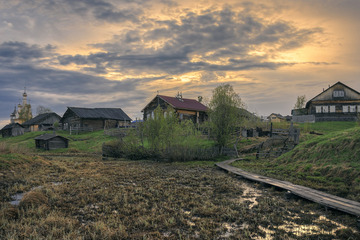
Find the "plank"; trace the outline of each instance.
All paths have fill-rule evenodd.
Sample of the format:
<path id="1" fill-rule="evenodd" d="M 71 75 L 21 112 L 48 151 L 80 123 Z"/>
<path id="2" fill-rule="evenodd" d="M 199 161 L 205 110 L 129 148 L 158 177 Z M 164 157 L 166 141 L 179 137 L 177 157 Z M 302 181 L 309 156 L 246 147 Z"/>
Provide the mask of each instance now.
<path id="1" fill-rule="evenodd" d="M 278 180 L 273 178 L 267 177 L 261 175 L 248 172 L 236 167 L 230 166 L 231 163 L 241 159 L 231 159 L 216 164 L 218 167 L 242 177 L 250 180 L 274 186 L 283 189 L 290 191 L 293 194 L 303 198 L 320 204 L 324 206 L 338 210 L 355 216 L 360 217 L 360 204 L 359 202 L 343 198 L 314 189 L 299 185 L 297 185 L 287 181 Z"/>

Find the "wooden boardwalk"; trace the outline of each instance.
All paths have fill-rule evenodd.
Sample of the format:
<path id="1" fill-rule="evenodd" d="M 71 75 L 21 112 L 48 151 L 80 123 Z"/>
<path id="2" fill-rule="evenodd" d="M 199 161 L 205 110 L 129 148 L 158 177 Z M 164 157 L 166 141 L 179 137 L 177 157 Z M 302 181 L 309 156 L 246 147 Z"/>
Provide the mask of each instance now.
<path id="1" fill-rule="evenodd" d="M 339 197 L 306 187 L 300 185 L 296 185 L 289 182 L 275 179 L 247 172 L 235 167 L 230 166 L 231 163 L 241 159 L 232 159 L 218 163 L 215 165 L 227 171 L 235 174 L 244 178 L 254 181 L 267 184 L 290 191 L 293 194 L 320 204 L 326 207 L 332 208 L 355 216 L 360 217 L 360 203 L 358 202 Z"/>

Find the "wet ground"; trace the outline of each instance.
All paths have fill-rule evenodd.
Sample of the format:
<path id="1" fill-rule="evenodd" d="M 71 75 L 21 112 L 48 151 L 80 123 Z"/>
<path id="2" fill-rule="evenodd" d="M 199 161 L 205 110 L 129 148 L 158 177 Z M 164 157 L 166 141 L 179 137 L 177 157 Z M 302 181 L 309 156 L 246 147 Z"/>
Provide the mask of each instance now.
<path id="1" fill-rule="evenodd" d="M 54 238 L 113 239 L 192 239 L 360 239 L 360 235 L 356 225 L 356 218 L 339 212 L 325 209 L 319 205 L 299 198 L 287 199 L 284 192 L 247 181 L 222 171 L 213 166 L 163 163 L 151 161 L 102 161 L 96 158 L 62 158 L 58 156 L 49 158 L 48 164 L 37 166 L 37 172 L 29 171 L 16 175 L 6 189 L 6 194 L 2 197 L 0 223 L 0 239 L 25 238 L 29 236 L 40 239 Z M 42 203 L 36 202 L 30 207 L 22 207 L 20 197 L 27 192 L 36 192 L 43 195 L 47 200 Z"/>

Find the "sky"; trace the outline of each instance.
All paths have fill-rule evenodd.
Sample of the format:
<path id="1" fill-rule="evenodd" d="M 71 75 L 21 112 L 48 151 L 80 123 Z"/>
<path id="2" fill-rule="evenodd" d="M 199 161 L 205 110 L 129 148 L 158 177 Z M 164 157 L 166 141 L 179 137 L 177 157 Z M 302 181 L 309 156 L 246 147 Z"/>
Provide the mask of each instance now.
<path id="1" fill-rule="evenodd" d="M 62 116 L 68 107 L 120 107 L 133 119 L 142 118 L 141 111 L 156 94 L 174 96 L 181 91 L 184 98 L 204 97 L 205 104 L 210 101 L 213 89 L 222 84 L 231 84 L 250 112 L 265 116 L 275 113 L 289 116 L 298 96 L 305 95 L 308 101 L 325 89 L 339 81 L 360 92 L 360 0 L 268 0 L 246 1 L 238 0 L 208 1 L 141 0 L 0 0 L 0 127 L 9 123 L 14 106 L 20 103 L 25 86 L 35 117 L 37 106 L 45 106 Z"/>

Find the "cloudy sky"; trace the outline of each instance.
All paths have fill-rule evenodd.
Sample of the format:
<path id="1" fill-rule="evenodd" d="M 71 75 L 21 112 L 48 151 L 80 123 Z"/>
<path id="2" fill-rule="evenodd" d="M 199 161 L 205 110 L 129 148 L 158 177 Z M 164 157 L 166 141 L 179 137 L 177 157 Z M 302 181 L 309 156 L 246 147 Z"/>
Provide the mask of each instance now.
<path id="1" fill-rule="evenodd" d="M 141 110 L 157 93 L 172 96 L 181 91 L 186 98 L 196 98 L 200 95 L 209 100 L 213 89 L 223 83 L 230 83 L 239 94 L 249 110 L 260 115 L 268 115 L 273 112 L 289 115 L 297 96 L 305 94 L 308 100 L 339 80 L 360 92 L 360 0 L 304 0 L 300 1 L 286 0 L 247 1 L 235 0 L 214 1 L 180 0 L 10 0 L 0 0 L 0 127 L 8 123 L 10 114 L 21 99 L 25 86 L 35 115 L 37 106 L 42 105 L 62 115 L 68 106 L 87 107 L 120 107 L 133 119 L 141 117 Z"/>

